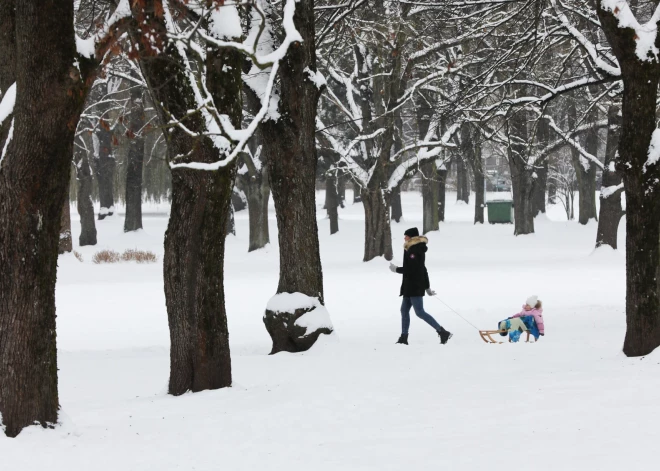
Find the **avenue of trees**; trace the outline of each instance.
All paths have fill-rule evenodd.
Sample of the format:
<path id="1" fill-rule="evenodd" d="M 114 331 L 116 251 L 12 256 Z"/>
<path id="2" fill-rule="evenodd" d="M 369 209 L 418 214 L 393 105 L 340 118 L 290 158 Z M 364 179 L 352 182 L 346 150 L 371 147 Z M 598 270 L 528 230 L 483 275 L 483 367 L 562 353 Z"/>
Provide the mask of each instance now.
<path id="1" fill-rule="evenodd" d="M 393 256 L 390 222 L 402 219 L 400 189 L 412 179 L 421 179 L 425 233 L 438 230 L 443 220 L 450 174 L 460 201 L 475 197 L 474 224 L 484 224 L 488 158 L 505 161 L 514 205 L 514 236 L 534 233 L 534 220 L 549 204 L 563 204 L 569 220 L 577 207 L 580 224 L 598 224 L 595 245 L 616 248 L 619 223 L 626 216 L 626 334 L 622 350 L 629 356 L 645 356 L 660 344 L 660 131 L 656 128 L 660 71 L 659 5 L 646 0 L 235 0 L 0 0 L 0 420 L 8 437 L 37 422 L 46 427 L 56 423 L 58 407 L 55 288 L 58 253 L 72 251 L 70 201 L 75 201 L 81 224 L 80 245 L 97 245 L 96 218 L 116 217 L 115 203 L 125 205 L 124 232 L 142 229 L 142 205 L 145 200 L 166 201 L 172 206 L 164 244 L 164 288 L 171 339 L 169 393 L 175 395 L 232 385 L 223 276 L 225 237 L 234 231 L 234 211 L 249 211 L 249 252 L 269 244 L 268 203 L 272 196 L 277 218 L 280 271 L 275 297 L 297 292 L 309 300 L 303 305 L 271 303 L 264 308 L 264 324 L 272 339 L 272 353 L 305 351 L 332 329 L 330 319 L 314 327 L 300 327 L 297 320 L 316 309 L 325 313 L 315 196 L 317 182 L 324 182 L 331 233 L 341 230 L 338 216 L 349 184 L 365 212 L 363 261 Z"/>

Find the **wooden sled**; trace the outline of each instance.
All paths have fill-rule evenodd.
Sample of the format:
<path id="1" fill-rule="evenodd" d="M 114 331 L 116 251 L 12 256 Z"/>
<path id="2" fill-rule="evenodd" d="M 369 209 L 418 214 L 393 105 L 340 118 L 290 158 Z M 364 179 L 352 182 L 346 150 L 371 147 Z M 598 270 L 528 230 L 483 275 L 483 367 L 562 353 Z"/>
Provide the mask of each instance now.
<path id="1" fill-rule="evenodd" d="M 497 344 L 501 344 L 505 342 L 501 341 L 497 341 L 492 338 L 491 335 L 498 334 L 496 335 L 506 334 L 508 331 L 492 330 L 479 330 L 479 334 L 484 342 L 488 343 Z M 525 330 L 526 336 L 527 334 L 526 342 L 530 342 L 530 332 Z"/>
<path id="2" fill-rule="evenodd" d="M 497 341 L 495 340 L 490 336 L 495 334 L 499 335 L 503 333 L 506 333 L 506 331 L 494 330 L 479 330 L 479 333 L 481 337 L 484 342 L 489 343 L 495 344 L 500 343 L 498 344 L 504 343 L 501 341 Z"/>

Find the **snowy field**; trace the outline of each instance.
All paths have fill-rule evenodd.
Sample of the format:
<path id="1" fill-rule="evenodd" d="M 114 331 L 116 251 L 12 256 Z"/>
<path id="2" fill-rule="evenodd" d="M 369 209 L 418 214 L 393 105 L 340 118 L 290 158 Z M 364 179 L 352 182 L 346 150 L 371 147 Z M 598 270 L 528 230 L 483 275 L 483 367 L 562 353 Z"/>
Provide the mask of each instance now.
<path id="1" fill-rule="evenodd" d="M 162 241 L 167 222 L 166 207 L 145 207 L 144 232 L 123 235 L 123 215 L 98 222 L 99 246 L 78 248 L 85 262 L 81 264 L 71 254 L 60 259 L 57 294 L 61 426 L 48 431 L 32 426 L 14 440 L 0 435 L 0 469 L 65 471 L 188 470 L 475 470 L 479 469 L 584 470 L 656 470 L 660 415 L 660 354 L 629 360 L 620 352 L 624 334 L 625 256 L 610 250 L 593 251 L 597 226 L 562 221 L 563 208 L 555 207 L 537 221 L 536 235 L 514 238 L 512 226 L 472 226 L 473 207 L 454 204 L 455 195 L 448 194 L 447 222 L 429 237 L 428 267 L 432 285 L 442 300 L 480 328 L 495 328 L 498 321 L 518 311 L 526 296 L 535 293 L 544 301 L 546 336 L 537 344 L 485 345 L 473 328 L 434 298 L 425 298 L 426 309 L 455 336 L 446 346 L 440 346 L 435 332 L 413 315 L 409 347 L 394 344 L 400 332 L 399 277 L 389 272 L 385 259 L 362 263 L 364 213 L 360 204 L 340 210 L 340 233 L 331 237 L 319 193 L 319 223 L 326 301 L 336 329 L 334 338 L 324 338 L 309 353 L 268 355 L 271 342 L 260 318 L 277 285 L 278 261 L 275 219 L 271 212 L 271 247 L 248 255 L 248 212 L 237 213 L 237 236 L 227 238 L 226 287 L 234 387 L 173 398 L 165 394 L 169 367 L 167 322 L 162 284 Z M 153 250 L 160 258 L 156 265 L 93 265 L 92 254 L 100 248 Z M 421 223 L 421 195 L 409 192 L 403 196 L 405 222 L 393 225 L 395 262 L 400 264 L 404 229 Z M 74 219 L 74 242 L 81 228 Z"/>

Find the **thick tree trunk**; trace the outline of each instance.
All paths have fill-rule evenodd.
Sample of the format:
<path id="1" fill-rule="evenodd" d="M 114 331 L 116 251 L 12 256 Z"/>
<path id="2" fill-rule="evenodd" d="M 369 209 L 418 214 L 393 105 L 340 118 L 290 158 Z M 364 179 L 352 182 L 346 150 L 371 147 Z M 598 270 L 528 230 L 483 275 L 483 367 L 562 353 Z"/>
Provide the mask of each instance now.
<path id="1" fill-rule="evenodd" d="M 68 253 L 72 252 L 73 248 L 71 225 L 70 206 L 68 191 L 63 205 L 59 239 L 58 250 L 58 254 Z"/>
<path id="2" fill-rule="evenodd" d="M 485 178 L 483 170 L 479 171 L 474 170 L 475 188 L 475 207 L 474 224 L 484 224 L 485 196 Z"/>
<path id="3" fill-rule="evenodd" d="M 467 204 L 469 203 L 470 191 L 469 175 L 467 167 L 464 160 L 465 156 L 456 156 L 457 174 L 457 201 L 461 201 Z"/>
<path id="4" fill-rule="evenodd" d="M 474 224 L 484 224 L 485 195 L 485 178 L 481 153 L 480 137 L 478 133 L 478 129 L 474 128 L 468 123 L 464 123 L 461 128 L 461 152 L 463 157 L 467 162 L 472 170 L 474 177 L 475 187 L 475 207 Z"/>
<path id="5" fill-rule="evenodd" d="M 315 124 L 318 101 L 321 91 L 310 78 L 310 72 L 316 72 L 314 0 L 299 0 L 295 5 L 294 24 L 304 41 L 289 48 L 280 66 L 280 89 L 279 112 L 287 118 L 263 123 L 264 147 L 269 169 L 271 188 L 276 209 L 280 255 L 280 275 L 277 293 L 299 293 L 318 300 L 320 307 L 300 309 L 290 306 L 278 312 L 266 308 L 264 322 L 273 342 L 271 353 L 303 351 L 311 348 L 321 334 L 331 334 L 330 322 L 308 328 L 295 325 L 299 318 L 316 309 L 321 309 L 324 302 L 322 269 L 320 255 L 316 215 L 315 192 L 317 161 L 315 134 Z"/>
<path id="6" fill-rule="evenodd" d="M 114 214 L 114 190 L 113 186 L 116 163 L 112 149 L 112 131 L 105 128 L 108 124 L 99 126 L 95 134 L 96 139 L 94 156 L 95 166 L 95 172 L 97 180 L 100 204 L 100 210 L 97 219 L 102 220 Z"/>
<path id="7" fill-rule="evenodd" d="M 165 294 L 171 339 L 169 393 L 175 395 L 230 386 L 232 381 L 226 310 L 224 300 L 224 266 L 225 230 L 229 216 L 231 194 L 234 183 L 236 166 L 233 162 L 214 171 L 201 171 L 176 166 L 172 171 L 172 206 L 165 238 L 164 270 Z M 186 116 L 186 127 L 196 133 L 205 134 L 206 126 L 201 113 L 190 114 L 189 110 L 197 108 L 194 95 L 184 71 L 183 61 L 173 43 L 167 41 L 164 21 L 154 8 L 162 8 L 159 0 L 148 0 L 134 6 L 133 34 L 154 36 L 168 46 L 163 49 L 140 47 L 140 65 L 162 122 L 166 122 L 168 114 L 178 117 Z M 238 128 L 241 122 L 242 56 L 235 52 L 214 49 L 207 50 L 206 66 L 207 70 L 206 83 L 218 111 L 229 116 L 233 125 Z M 209 137 L 193 137 L 176 126 L 165 134 L 169 156 L 177 165 L 189 162 L 212 163 L 222 158 Z"/>
<path id="8" fill-rule="evenodd" d="M 400 223 L 403 217 L 401 195 L 401 190 L 399 186 L 392 191 L 390 196 L 391 220 L 393 220 L 397 223 Z"/>
<path id="9" fill-rule="evenodd" d="M 535 161 L 533 177 L 534 179 L 534 187 L 532 195 L 532 211 L 533 217 L 546 213 L 546 194 L 548 183 L 548 179 L 549 163 L 547 158 L 544 158 L 542 162 Z M 538 122 L 536 145 L 538 149 L 543 149 L 548 145 L 550 138 L 550 130 L 549 121 L 542 119 Z"/>
<path id="10" fill-rule="evenodd" d="M 596 202 L 596 178 L 597 168 L 595 164 L 581 155 L 574 147 L 571 147 L 572 162 L 575 170 L 578 186 L 578 193 L 579 223 L 585 225 L 592 219 L 597 219 Z M 585 145 L 585 150 L 595 157 L 598 147 L 598 130 L 594 129 L 586 132 Z M 568 112 L 568 119 L 571 126 L 577 123 L 577 115 L 575 100 L 571 100 Z"/>
<path id="11" fill-rule="evenodd" d="M 514 222 L 515 226 L 514 231 L 514 235 L 522 235 L 534 233 L 534 220 L 532 208 L 532 201 L 533 185 L 531 177 L 528 173 L 525 168 L 521 168 L 517 165 L 511 164 L 512 185 L 514 212 Z"/>
<path id="12" fill-rule="evenodd" d="M 45 427 L 56 423 L 58 407 L 55 300 L 55 286 L 61 217 L 69 182 L 74 133 L 87 91 L 75 65 L 76 52 L 73 27 L 73 1 L 50 1 L 24 0 L 16 3 L 16 61 L 17 98 L 14 113 L 14 128 L 0 172 L 0 317 L 0 412 L 6 435 L 14 438 L 24 427 L 38 423 Z"/>
<path id="13" fill-rule="evenodd" d="M 660 67 L 655 59 L 641 60 L 636 55 L 637 41 L 635 29 L 622 27 L 612 11 L 606 10 L 599 3 L 597 11 L 604 31 L 621 67 L 621 76 L 624 84 L 622 104 L 622 123 L 616 168 L 622 176 L 626 195 L 626 312 L 627 328 L 623 349 L 626 356 L 640 356 L 649 354 L 660 345 L 660 301 L 658 283 L 660 276 L 660 199 L 657 194 L 660 189 L 660 163 L 649 161 L 650 146 L 653 135 L 656 131 L 656 114 L 658 83 L 660 79 Z"/>
<path id="14" fill-rule="evenodd" d="M 557 204 L 557 187 L 556 182 L 552 179 L 548 179 L 547 184 L 548 200 L 548 204 L 552 205 Z M 548 164 L 548 168 L 550 168 L 550 159 L 547 160 Z"/>
<path id="15" fill-rule="evenodd" d="M 548 187 L 548 174 L 549 164 L 547 158 L 542 164 L 538 165 L 535 169 L 536 178 L 535 179 L 534 190 L 532 196 L 533 199 L 532 204 L 532 213 L 534 217 L 546 213 L 546 190 Z"/>
<path id="16" fill-rule="evenodd" d="M 338 216 L 339 196 L 337 190 L 337 176 L 335 174 L 326 176 L 326 189 L 325 208 L 327 212 L 330 223 L 330 230 L 331 236 L 339 231 Z"/>
<path id="17" fill-rule="evenodd" d="M 365 248 L 363 261 L 369 261 L 377 257 L 383 256 L 386 260 L 392 260 L 393 256 L 391 230 L 390 223 L 389 207 L 385 198 L 380 190 L 372 191 L 364 190 L 362 194 L 365 216 Z"/>
<path id="18" fill-rule="evenodd" d="M 438 222 L 445 222 L 446 195 L 446 182 L 448 173 L 448 169 L 444 168 L 437 170 L 438 180 L 438 203 L 437 207 L 438 213 Z"/>
<path id="19" fill-rule="evenodd" d="M 346 197 L 346 174 L 343 172 L 339 172 L 337 182 L 337 190 L 339 199 L 340 207 L 343 208 L 345 207 Z"/>
<path id="20" fill-rule="evenodd" d="M 430 161 L 422 164 L 422 173 L 423 177 L 422 186 L 423 218 L 423 234 L 430 232 L 439 230 L 439 218 L 440 214 L 439 205 L 439 200 L 440 186 L 438 183 L 438 172 L 434 161 Z"/>
<path id="21" fill-rule="evenodd" d="M 240 189 L 245 193 L 248 207 L 249 227 L 249 243 L 248 252 L 261 249 L 270 243 L 269 228 L 269 201 L 271 193 L 267 163 L 263 151 L 263 134 L 260 126 L 249 143 L 251 150 L 251 155 L 244 155 L 244 159 L 248 169 L 248 173 L 237 177 L 237 183 Z M 260 99 L 250 88 L 245 88 L 246 106 L 251 113 L 256 114 L 261 105 Z"/>
<path id="22" fill-rule="evenodd" d="M 622 180 L 615 168 L 617 146 L 618 146 L 621 123 L 620 109 L 612 105 L 608 111 L 608 130 L 605 161 L 600 198 L 600 214 L 598 226 L 596 248 L 606 244 L 617 250 L 618 229 L 620 221 L 624 213 L 622 209 Z"/>
<path id="23" fill-rule="evenodd" d="M 142 89 L 138 87 L 134 87 L 131 94 L 132 100 L 132 106 L 129 124 L 132 138 L 129 144 L 127 163 L 126 186 L 125 201 L 126 199 L 126 212 L 124 224 L 124 232 L 136 231 L 143 228 L 142 219 L 142 198 L 143 164 L 145 145 L 142 128 L 145 122 L 144 111 L 142 96 Z"/>
<path id="24" fill-rule="evenodd" d="M 530 234 L 534 232 L 534 219 L 532 209 L 532 196 L 534 189 L 534 181 L 527 163 L 527 130 L 526 113 L 523 111 L 517 111 L 510 119 L 508 123 L 509 128 L 509 132 L 514 139 L 510 145 L 508 159 L 512 182 L 513 201 L 514 209 L 514 235 L 520 235 Z"/>
<path id="25" fill-rule="evenodd" d="M 75 152 L 78 156 L 78 160 L 76 164 L 76 175 L 78 187 L 77 200 L 77 209 L 80 217 L 81 227 L 81 233 L 79 237 L 79 246 L 97 245 L 97 231 L 95 226 L 94 211 L 94 207 L 92 199 L 92 175 L 86 151 L 80 150 Z"/>
<path id="26" fill-rule="evenodd" d="M 268 205 L 270 197 L 270 187 L 268 182 L 267 169 L 263 169 L 257 178 L 251 178 L 246 186 L 248 203 L 249 223 L 249 252 L 263 248 L 270 243 L 269 235 L 268 216 Z"/>
<path id="27" fill-rule="evenodd" d="M 579 217 L 578 219 L 579 223 L 584 225 L 588 224 L 590 220 L 597 219 L 596 202 L 595 196 L 596 194 L 596 178 L 597 166 L 590 162 L 582 164 L 578 160 L 575 166 L 578 184 L 578 189 L 579 193 L 578 198 Z"/>
<path id="28" fill-rule="evenodd" d="M 165 238 L 164 272 L 165 292 L 171 337 L 169 393 L 175 395 L 231 386 L 231 365 L 224 299 L 224 276 L 223 272 L 225 240 L 224 233 L 229 213 L 229 203 L 233 179 L 230 171 L 209 172 L 177 168 L 172 174 L 173 195 L 170 218 Z M 209 141 L 200 151 L 209 155 L 196 155 L 195 161 L 203 161 L 217 158 L 217 151 Z"/>

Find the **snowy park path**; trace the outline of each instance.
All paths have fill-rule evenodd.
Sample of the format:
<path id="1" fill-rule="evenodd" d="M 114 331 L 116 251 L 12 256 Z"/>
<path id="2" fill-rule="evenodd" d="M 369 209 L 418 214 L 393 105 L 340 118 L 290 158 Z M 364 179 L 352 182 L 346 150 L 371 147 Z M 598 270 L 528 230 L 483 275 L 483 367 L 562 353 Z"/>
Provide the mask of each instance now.
<path id="1" fill-rule="evenodd" d="M 439 346 L 436 334 L 418 319 L 412 320 L 409 346 L 394 345 L 400 329 L 398 287 L 401 279 L 388 271 L 384 259 L 362 264 L 363 216 L 360 204 L 340 210 L 340 233 L 332 237 L 319 205 L 319 222 L 326 302 L 337 332 L 334 338 L 326 338 L 305 354 L 267 356 L 271 344 L 260 317 L 277 284 L 278 264 L 275 221 L 271 213 L 271 247 L 247 254 L 247 213 L 237 213 L 237 236 L 227 240 L 226 293 L 234 382 L 234 388 L 175 397 L 165 395 L 168 367 L 168 334 L 162 282 L 162 238 L 167 222 L 165 213 L 148 215 L 142 233 L 123 235 L 121 216 L 98 222 L 99 247 L 78 249 L 86 260 L 81 264 L 72 255 L 61 258 L 57 290 L 61 423 L 54 432 L 31 426 L 16 439 L 0 438 L 0 469 L 104 470 L 276 470 L 305 468 L 316 470 L 452 470 L 493 469 L 576 470 L 655 469 L 660 413 L 660 355 L 628 360 L 620 353 L 624 332 L 624 256 L 619 253 L 593 250 L 596 227 L 541 218 L 535 235 L 514 239 L 512 226 L 472 226 L 472 207 L 449 204 L 440 232 L 431 234 L 427 259 L 431 283 L 441 299 L 481 328 L 494 328 L 498 321 L 516 312 L 528 294 L 538 294 L 545 306 L 546 336 L 537 344 L 485 345 L 474 330 L 435 299 L 425 298 L 426 309 L 455 334 L 447 346 Z M 90 256 L 100 248 L 154 250 L 160 257 L 156 265 L 92 265 Z M 395 263 L 400 263 L 403 230 L 421 223 L 421 196 L 404 193 L 404 224 L 393 224 Z M 550 218 L 561 213 L 559 208 L 551 209 Z M 80 224 L 74 220 L 74 242 Z"/>

